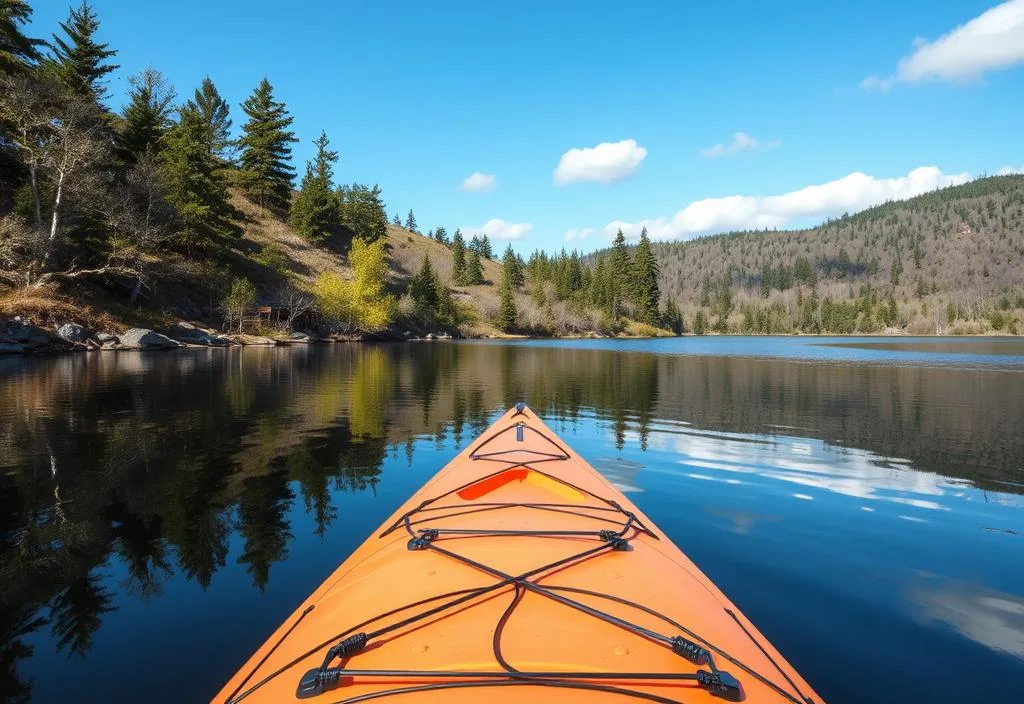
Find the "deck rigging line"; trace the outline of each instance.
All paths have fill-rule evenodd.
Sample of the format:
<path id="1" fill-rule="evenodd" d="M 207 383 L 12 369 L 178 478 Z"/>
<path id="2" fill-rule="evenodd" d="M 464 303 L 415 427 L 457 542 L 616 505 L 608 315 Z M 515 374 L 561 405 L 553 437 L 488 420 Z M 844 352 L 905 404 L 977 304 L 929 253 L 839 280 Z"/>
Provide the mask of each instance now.
<path id="1" fill-rule="evenodd" d="M 624 686 L 623 682 L 646 683 L 686 680 L 727 701 L 741 701 L 745 696 L 739 680 L 716 666 L 716 654 L 795 704 L 813 704 L 731 610 L 725 609 L 792 687 L 792 694 L 720 648 L 660 612 L 623 597 L 575 587 L 540 585 L 539 580 L 556 569 L 567 569 L 609 552 L 631 550 L 630 541 L 641 534 L 659 539 L 636 515 L 610 500 L 537 469 L 538 464 L 567 461 L 572 456 L 555 441 L 521 420 L 482 439 L 468 456 L 473 461 L 500 463 L 499 470 L 426 500 L 402 515 L 378 536 L 382 538 L 402 528 L 409 534 L 408 550 L 429 550 L 496 578 L 492 584 L 438 594 L 371 617 L 307 651 L 238 695 L 246 677 L 225 704 L 237 704 L 263 685 L 329 645 L 321 666 L 303 673 L 295 695 L 300 698 L 313 697 L 361 677 L 415 680 L 443 680 L 406 685 L 338 700 L 333 704 L 352 704 L 420 692 L 480 687 L 539 686 L 574 689 L 631 697 L 660 704 L 680 704 L 675 700 Z M 507 661 L 501 651 L 501 632 L 528 591 L 662 645 L 694 665 L 709 667 L 691 672 L 530 672 L 518 670 Z M 370 641 L 484 596 L 511 588 L 512 599 L 496 625 L 491 646 L 499 670 L 489 671 L 409 670 L 352 669 L 330 666 L 336 658 L 347 665 Z M 446 540 L 487 536 L 566 537 L 596 540 L 597 545 L 514 576 L 438 545 Z M 436 504 L 445 498 L 511 470 L 522 468 L 549 478 L 597 501 L 598 505 L 572 503 L 474 502 L 472 508 Z M 613 526 L 617 529 L 569 530 L 454 529 L 439 527 L 419 527 L 436 521 L 472 513 L 495 512 L 514 507 L 571 514 Z M 652 615 L 677 631 L 677 635 L 667 635 L 638 625 L 572 598 L 570 594 L 604 599 Z M 521 442 L 527 430 L 537 434 L 555 449 L 550 452 L 524 450 L 480 451 L 496 438 L 512 431 Z M 429 607 L 367 632 L 363 628 L 416 608 Z M 296 620 L 280 640 L 299 624 Z M 616 680 L 614 687 L 599 680 Z"/>

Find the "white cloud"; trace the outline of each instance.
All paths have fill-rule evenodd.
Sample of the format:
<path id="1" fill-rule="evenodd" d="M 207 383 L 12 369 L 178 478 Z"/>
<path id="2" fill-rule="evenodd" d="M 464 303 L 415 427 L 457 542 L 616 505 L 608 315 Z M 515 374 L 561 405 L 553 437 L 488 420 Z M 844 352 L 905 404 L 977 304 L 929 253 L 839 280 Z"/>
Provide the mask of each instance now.
<path id="1" fill-rule="evenodd" d="M 570 149 L 562 155 L 554 173 L 554 183 L 563 186 L 576 181 L 596 181 L 602 183 L 610 183 L 624 178 L 632 174 L 647 155 L 647 150 L 639 146 L 635 140 L 627 139 L 616 143 L 604 142 L 594 147 Z"/>
<path id="2" fill-rule="evenodd" d="M 1024 62 L 1024 0 L 1010 0 L 988 10 L 932 42 L 921 38 L 913 40 L 914 51 L 900 60 L 895 74 L 887 78 L 869 76 L 860 83 L 861 88 L 887 90 L 897 82 L 914 82 L 933 79 L 961 82 L 979 78 L 988 71 L 1006 69 Z"/>
<path id="3" fill-rule="evenodd" d="M 742 152 L 754 151 L 760 149 L 768 149 L 777 147 L 781 145 L 781 140 L 774 140 L 764 143 L 745 132 L 737 132 L 732 135 L 732 141 L 728 144 L 718 143 L 711 147 L 700 150 L 699 155 L 705 158 L 717 158 Z"/>
<path id="4" fill-rule="evenodd" d="M 996 175 L 1003 175 L 1024 174 L 1024 164 L 1018 166 L 1008 165 L 1004 166 L 997 170 Z"/>
<path id="5" fill-rule="evenodd" d="M 512 223 L 496 218 L 492 218 L 482 225 L 478 227 L 468 227 L 462 228 L 467 237 L 486 234 L 490 238 L 494 239 L 515 240 L 532 231 L 533 227 L 532 223 Z"/>
<path id="6" fill-rule="evenodd" d="M 565 234 L 564 239 L 566 242 L 581 241 L 593 235 L 596 231 L 594 228 L 581 228 L 579 229 L 569 229 Z"/>
<path id="7" fill-rule="evenodd" d="M 495 174 L 486 174 L 479 172 L 475 172 L 465 179 L 460 186 L 460 190 L 467 192 L 477 192 L 494 190 L 497 186 L 497 179 Z"/>
<path id="8" fill-rule="evenodd" d="M 613 236 L 619 228 L 631 239 L 639 238 L 641 228 L 646 227 L 651 239 L 675 239 L 702 234 L 742 229 L 783 227 L 800 218 L 818 218 L 856 211 L 892 200 L 903 200 L 938 188 L 964 183 L 970 179 L 969 173 L 945 174 L 935 166 L 914 168 L 907 176 L 883 179 L 856 172 L 836 180 L 773 196 L 752 196 L 738 195 L 694 201 L 670 218 L 661 217 L 632 222 L 617 220 L 608 223 L 603 229 L 605 236 Z"/>

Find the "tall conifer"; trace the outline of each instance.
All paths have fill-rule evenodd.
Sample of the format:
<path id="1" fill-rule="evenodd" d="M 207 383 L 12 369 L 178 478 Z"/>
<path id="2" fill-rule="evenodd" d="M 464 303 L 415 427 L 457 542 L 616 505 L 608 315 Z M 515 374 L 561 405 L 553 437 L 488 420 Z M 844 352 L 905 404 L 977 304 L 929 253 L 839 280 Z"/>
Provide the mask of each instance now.
<path id="1" fill-rule="evenodd" d="M 185 107 L 195 112 L 206 127 L 204 141 L 211 156 L 220 159 L 227 159 L 229 150 L 232 144 L 230 133 L 232 122 L 229 116 L 230 112 L 229 104 L 222 98 L 212 80 L 206 76 L 192 98 L 186 102 Z"/>
<path id="2" fill-rule="evenodd" d="M 632 279 L 633 297 L 636 319 L 650 325 L 658 324 L 660 294 L 658 284 L 658 263 L 652 250 L 646 227 L 641 230 L 641 237 L 634 253 Z"/>
<path id="3" fill-rule="evenodd" d="M 338 161 L 338 153 L 329 149 L 329 139 L 324 131 L 314 143 L 317 148 L 316 157 L 308 162 L 299 193 L 291 209 L 290 220 L 292 225 L 301 235 L 314 242 L 319 242 L 328 238 L 340 224 L 341 218 L 340 200 L 333 188 L 333 165 Z"/>
<path id="4" fill-rule="evenodd" d="M 476 249 L 471 249 L 466 258 L 465 276 L 464 278 L 466 285 L 478 285 L 484 283 L 483 271 L 480 253 Z"/>
<path id="5" fill-rule="evenodd" d="M 239 142 L 242 151 L 240 160 L 242 185 L 250 198 L 262 207 L 270 207 L 285 211 L 289 209 L 295 172 L 290 164 L 291 144 L 297 141 L 293 132 L 287 129 L 293 123 L 293 117 L 289 115 L 284 104 L 274 99 L 272 85 L 265 77 L 250 97 L 241 106 L 249 119 L 243 126 L 243 135 Z"/>
<path id="6" fill-rule="evenodd" d="M 619 229 L 613 241 L 613 245 L 609 264 L 610 268 L 611 289 L 609 297 L 609 305 L 611 314 L 614 318 L 622 313 L 622 301 L 630 292 L 632 270 L 629 253 L 623 232 Z"/>
<path id="7" fill-rule="evenodd" d="M 465 283 L 466 273 L 466 251 L 465 242 L 459 228 L 454 233 L 451 247 L 453 259 L 452 268 L 452 280 L 454 284 L 461 285 Z"/>
<path id="8" fill-rule="evenodd" d="M 21 73 L 41 58 L 38 47 L 44 44 L 44 40 L 27 37 L 18 25 L 28 24 L 33 10 L 25 0 L 0 0 L 0 73 Z"/>
<path id="9" fill-rule="evenodd" d="M 95 37 L 100 25 L 98 17 L 92 7 L 84 0 L 79 7 L 70 9 L 68 20 L 59 24 L 65 36 L 52 35 L 51 54 L 44 63 L 45 70 L 80 95 L 93 98 L 99 103 L 103 102 L 108 94 L 105 84 L 105 76 L 120 67 L 107 61 L 118 53 L 108 48 L 108 44 L 98 42 Z"/>
<path id="10" fill-rule="evenodd" d="M 130 78 L 129 101 L 122 112 L 123 122 L 117 138 L 117 147 L 118 155 L 126 164 L 133 164 L 145 153 L 158 154 L 161 147 L 160 141 L 170 127 L 171 104 L 175 97 L 174 91 L 164 76 L 158 71 L 148 68 L 139 74 Z"/>

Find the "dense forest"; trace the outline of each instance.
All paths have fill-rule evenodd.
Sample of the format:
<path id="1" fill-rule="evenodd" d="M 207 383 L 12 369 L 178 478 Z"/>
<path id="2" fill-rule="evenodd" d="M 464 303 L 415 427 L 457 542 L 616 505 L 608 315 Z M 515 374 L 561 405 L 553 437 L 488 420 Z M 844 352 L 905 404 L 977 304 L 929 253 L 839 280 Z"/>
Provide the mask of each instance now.
<path id="1" fill-rule="evenodd" d="M 723 332 L 780 333 L 869 333 L 892 330 L 926 333 L 1024 332 L 1024 175 L 989 177 L 928 193 L 905 201 L 891 202 L 805 230 L 736 232 L 684 242 L 656 243 L 654 249 L 661 268 L 659 283 L 665 295 L 687 311 L 688 324 L 695 331 L 714 328 Z"/>

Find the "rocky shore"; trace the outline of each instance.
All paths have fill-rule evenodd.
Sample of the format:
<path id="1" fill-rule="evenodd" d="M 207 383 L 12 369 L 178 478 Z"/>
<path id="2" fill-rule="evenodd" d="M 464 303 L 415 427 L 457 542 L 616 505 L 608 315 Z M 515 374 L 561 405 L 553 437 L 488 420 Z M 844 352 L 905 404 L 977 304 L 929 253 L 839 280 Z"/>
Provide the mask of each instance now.
<path id="1" fill-rule="evenodd" d="M 268 346 L 325 343 L 345 341 L 443 339 L 452 339 L 448 333 L 429 333 L 421 337 L 411 332 L 376 336 L 347 336 L 335 335 L 324 337 L 311 332 L 294 332 L 286 336 L 272 337 L 242 333 L 224 334 L 186 322 L 178 322 L 160 331 L 144 328 L 132 328 L 120 333 L 92 331 L 77 323 L 69 322 L 54 328 L 41 327 L 19 317 L 6 321 L 0 321 L 0 355 L 21 354 L 47 354 L 79 351 L 162 350 L 185 348 L 245 346 Z"/>

